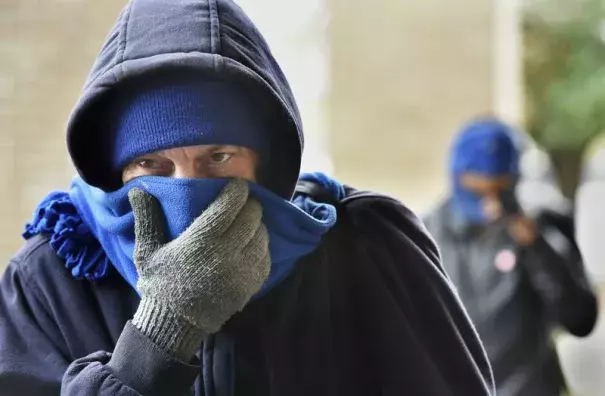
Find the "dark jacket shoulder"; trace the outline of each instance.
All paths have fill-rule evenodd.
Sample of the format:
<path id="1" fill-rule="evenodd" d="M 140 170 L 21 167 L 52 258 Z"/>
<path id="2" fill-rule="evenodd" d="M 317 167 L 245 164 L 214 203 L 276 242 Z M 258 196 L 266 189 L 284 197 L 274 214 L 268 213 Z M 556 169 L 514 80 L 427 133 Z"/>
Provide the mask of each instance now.
<path id="1" fill-rule="evenodd" d="M 353 222 L 360 233 L 371 237 L 376 237 L 376 230 L 381 229 L 388 237 L 380 242 L 384 244 L 387 240 L 396 241 L 400 246 L 405 245 L 413 249 L 419 249 L 418 253 L 423 256 L 443 273 L 439 249 L 436 243 L 421 218 L 402 202 L 390 196 L 370 192 L 358 191 L 351 194 L 343 202 L 347 209 Z"/>
<path id="2" fill-rule="evenodd" d="M 15 271 L 30 287 L 40 287 L 49 281 L 56 286 L 57 284 L 53 282 L 59 279 L 69 283 L 77 282 L 69 273 L 65 266 L 65 262 L 56 253 L 52 248 L 50 244 L 50 237 L 43 234 L 39 234 L 25 241 L 21 248 L 14 254 L 9 263 L 10 270 Z"/>
<path id="3" fill-rule="evenodd" d="M 396 338 L 375 343 L 369 347 L 377 352 L 384 346 L 381 342 L 388 344 L 385 354 L 395 353 L 398 348 L 402 348 L 399 353 L 422 358 L 415 363 L 425 375 L 443 379 L 429 385 L 425 384 L 421 386 L 428 394 L 489 394 L 493 388 L 493 376 L 483 347 L 443 268 L 439 251 L 435 242 L 418 216 L 403 203 L 391 197 L 369 192 L 355 192 L 343 201 L 343 226 L 348 229 L 353 228 L 355 240 L 346 249 L 351 251 L 347 272 L 357 276 L 359 292 L 367 297 L 357 300 L 356 312 L 370 323 L 373 331 L 379 328 L 395 329 Z M 380 366 L 383 373 L 406 363 Z M 406 389 L 416 389 L 416 385 L 407 384 Z M 332 246 L 342 252 L 346 246 Z M 348 220 L 353 227 L 345 227 Z M 391 372 L 395 379 L 397 372 Z"/>

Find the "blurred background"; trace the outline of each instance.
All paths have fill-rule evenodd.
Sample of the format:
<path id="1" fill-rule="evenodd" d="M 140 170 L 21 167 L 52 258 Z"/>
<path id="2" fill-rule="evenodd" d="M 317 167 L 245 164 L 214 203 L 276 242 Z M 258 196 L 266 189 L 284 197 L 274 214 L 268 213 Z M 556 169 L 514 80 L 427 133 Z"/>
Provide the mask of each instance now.
<path id="1" fill-rule="evenodd" d="M 576 214 L 579 238 L 591 279 L 600 290 L 601 306 L 605 304 L 605 216 L 601 207 L 605 200 L 605 81 L 605 16 L 603 0 L 374 0 L 238 0 L 265 35 L 296 93 L 305 123 L 306 149 L 303 167 L 305 171 L 322 170 L 354 186 L 394 195 L 419 213 L 429 210 L 447 191 L 447 150 L 453 134 L 471 117 L 495 114 L 532 138 L 527 140 L 522 166 L 524 176 L 518 192 L 527 205 L 572 206 Z M 0 0 L 0 215 L 0 269 L 21 244 L 20 233 L 39 200 L 51 190 L 66 188 L 74 172 L 65 148 L 64 126 L 90 66 L 125 0 Z M 564 335 L 557 340 L 568 382 L 577 396 L 605 395 L 605 324 L 603 320 L 591 337 L 580 341 Z"/>

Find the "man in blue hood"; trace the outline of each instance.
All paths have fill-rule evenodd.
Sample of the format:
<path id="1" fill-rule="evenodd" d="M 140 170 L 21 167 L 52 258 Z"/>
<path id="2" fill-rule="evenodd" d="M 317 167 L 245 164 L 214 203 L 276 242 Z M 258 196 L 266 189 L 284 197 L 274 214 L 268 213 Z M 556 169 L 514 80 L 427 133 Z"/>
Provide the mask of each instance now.
<path id="1" fill-rule="evenodd" d="M 584 336 L 590 333 L 596 321 L 596 299 L 590 288 L 583 269 L 582 259 L 575 242 L 573 224 L 568 215 L 544 211 L 531 218 L 523 212 L 515 196 L 515 188 L 519 175 L 519 163 L 518 137 L 508 126 L 494 118 L 485 118 L 472 122 L 464 127 L 453 143 L 450 166 L 451 178 L 451 197 L 425 220 L 427 228 L 436 240 L 442 254 L 444 266 L 481 337 L 494 371 L 497 394 L 503 396 L 559 396 L 564 388 L 563 378 L 551 337 L 553 328 L 560 325 L 576 336 Z"/>
<path id="2" fill-rule="evenodd" d="M 300 118 L 289 86 L 258 30 L 231 0 L 133 0 L 126 6 L 96 62 L 68 124 L 67 146 L 79 174 L 68 192 L 53 192 L 40 204 L 23 235 L 27 242 L 11 261 L 0 282 L 0 395 L 181 395 L 214 396 L 267 395 L 440 395 L 488 396 L 493 391 L 492 375 L 483 349 L 441 266 L 437 249 L 418 219 L 395 199 L 355 190 L 321 174 L 299 176 L 303 140 Z"/>

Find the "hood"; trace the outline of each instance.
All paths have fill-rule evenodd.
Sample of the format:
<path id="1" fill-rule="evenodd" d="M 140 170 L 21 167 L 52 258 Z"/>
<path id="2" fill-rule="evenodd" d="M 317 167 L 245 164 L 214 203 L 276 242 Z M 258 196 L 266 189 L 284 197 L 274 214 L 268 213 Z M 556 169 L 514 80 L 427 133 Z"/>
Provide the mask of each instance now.
<path id="1" fill-rule="evenodd" d="M 273 148 L 268 165 L 272 170 L 272 180 L 266 186 L 285 198 L 290 198 L 294 190 L 300 169 L 303 146 L 302 122 L 291 89 L 263 37 L 240 7 L 230 0 L 131 0 L 124 8 L 92 68 L 79 99 L 68 122 L 67 133 L 68 150 L 78 172 L 86 183 L 107 191 L 113 189 L 111 185 L 110 165 L 104 150 L 107 143 L 107 128 L 103 129 L 103 120 L 113 93 L 138 79 L 148 79 L 165 74 L 192 73 L 206 79 L 225 80 L 239 84 L 251 93 L 265 110 L 274 114 L 275 125 L 270 132 Z"/>
<path id="2" fill-rule="evenodd" d="M 499 120 L 490 118 L 474 121 L 463 127 L 454 140 L 451 151 L 450 162 L 450 172 L 455 185 L 460 174 L 467 172 L 477 173 L 489 177 L 509 175 L 517 179 L 519 171 L 519 146 L 520 140 L 512 128 Z"/>
<path id="3" fill-rule="evenodd" d="M 490 220 L 486 216 L 482 207 L 482 197 L 476 193 L 467 189 L 461 185 L 460 176 L 468 172 L 490 177 L 511 176 L 514 183 L 510 189 L 501 193 L 501 199 L 506 211 L 511 213 L 517 211 L 517 205 L 514 192 L 519 175 L 519 150 L 514 131 L 507 125 L 496 119 L 489 118 L 474 121 L 463 127 L 455 139 L 451 151 L 450 164 L 451 188 L 451 201 L 450 206 L 454 214 L 453 229 L 465 229 L 468 224 L 487 224 Z"/>

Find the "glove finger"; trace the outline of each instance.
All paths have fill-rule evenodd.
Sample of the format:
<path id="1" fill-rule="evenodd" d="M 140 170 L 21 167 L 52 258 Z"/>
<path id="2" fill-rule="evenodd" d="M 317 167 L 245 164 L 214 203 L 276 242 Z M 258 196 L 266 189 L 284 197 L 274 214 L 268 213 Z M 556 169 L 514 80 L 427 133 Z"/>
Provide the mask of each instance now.
<path id="1" fill-rule="evenodd" d="M 241 281 L 247 282 L 252 294 L 256 293 L 267 279 L 269 275 L 271 266 L 271 262 L 269 246 L 269 238 L 267 230 L 263 223 L 254 235 L 254 236 L 246 246 L 242 250 L 241 254 L 243 267 L 242 268 Z"/>
<path id="2" fill-rule="evenodd" d="M 129 191 L 128 195 L 135 219 L 135 255 L 134 260 L 136 264 L 147 259 L 150 255 L 162 246 L 166 242 L 165 227 L 165 219 L 160 204 L 153 196 L 138 188 L 134 188 Z"/>
<path id="3" fill-rule="evenodd" d="M 222 303 L 228 305 L 237 305 L 237 309 L 241 308 L 238 304 L 245 304 L 260 288 L 269 275 L 270 267 L 270 260 L 268 242 L 268 234 L 265 226 L 261 223 L 252 234 L 252 238 L 246 245 L 238 247 L 237 252 L 232 252 L 234 256 L 232 260 L 228 260 L 222 263 L 215 271 L 213 283 L 218 286 L 217 290 L 210 292 L 215 296 L 222 295 L 223 300 Z M 230 292 L 225 293 L 226 289 Z"/>
<path id="4" fill-rule="evenodd" d="M 241 250 L 253 239 L 258 230 L 262 225 L 262 220 L 263 212 L 262 207 L 256 199 L 250 197 L 221 239 L 221 243 L 231 247 L 235 250 Z"/>
<path id="5" fill-rule="evenodd" d="M 219 195 L 215 200 L 191 225 L 183 234 L 179 239 L 187 240 L 192 239 L 193 241 L 198 240 L 202 237 L 205 239 L 211 237 L 217 237 L 225 233 L 238 215 L 242 208 L 247 202 L 249 190 L 248 183 L 242 179 L 233 179 L 225 186 Z"/>

